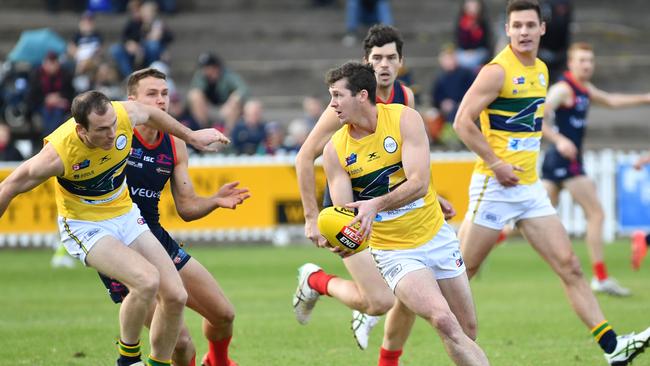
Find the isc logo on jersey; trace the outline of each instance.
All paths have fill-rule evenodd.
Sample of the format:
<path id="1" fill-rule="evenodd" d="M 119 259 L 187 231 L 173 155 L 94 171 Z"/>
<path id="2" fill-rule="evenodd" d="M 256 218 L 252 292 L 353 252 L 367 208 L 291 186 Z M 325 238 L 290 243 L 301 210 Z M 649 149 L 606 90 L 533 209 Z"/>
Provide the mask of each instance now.
<path id="1" fill-rule="evenodd" d="M 347 226 L 355 216 L 354 211 L 341 207 L 327 207 L 320 212 L 318 219 L 318 228 L 325 239 L 333 246 L 337 246 L 343 249 L 357 253 L 363 250 L 367 247 L 367 241 L 362 241 L 357 229 L 359 227 L 353 227 Z"/>

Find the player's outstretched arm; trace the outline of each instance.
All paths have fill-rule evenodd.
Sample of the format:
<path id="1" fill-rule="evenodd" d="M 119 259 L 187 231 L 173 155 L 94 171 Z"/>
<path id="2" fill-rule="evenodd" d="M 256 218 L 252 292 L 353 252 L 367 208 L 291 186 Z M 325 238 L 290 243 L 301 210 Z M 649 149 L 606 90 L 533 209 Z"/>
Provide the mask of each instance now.
<path id="1" fill-rule="evenodd" d="M 216 129 L 210 128 L 193 131 L 179 122 L 167 113 L 157 108 L 133 101 L 122 102 L 128 114 L 133 126 L 143 124 L 147 124 L 156 129 L 173 135 L 192 145 L 202 151 L 212 152 L 218 151 L 221 146 L 230 143 L 229 139 Z"/>
<path id="2" fill-rule="evenodd" d="M 633 94 L 611 93 L 599 89 L 589 82 L 587 88 L 593 101 L 597 104 L 611 108 L 622 108 L 646 104 L 650 104 L 650 93 L 640 94 Z"/>
<path id="3" fill-rule="evenodd" d="M 195 191 L 188 172 L 188 154 L 186 144 L 180 139 L 174 137 L 176 156 L 177 161 L 174 167 L 171 179 L 171 189 L 177 211 L 180 217 L 186 221 L 191 221 L 199 219 L 207 215 L 219 207 L 223 208 L 234 209 L 240 204 L 250 197 L 248 189 L 244 188 L 238 188 L 239 182 L 232 182 L 224 184 L 215 194 L 205 197 L 197 195 Z"/>
<path id="4" fill-rule="evenodd" d="M 486 109 L 498 96 L 504 81 L 505 75 L 505 70 L 500 66 L 493 63 L 482 68 L 477 77 L 463 98 L 459 106 L 453 126 L 459 137 L 468 148 L 480 156 L 483 160 L 493 171 L 498 182 L 505 186 L 513 186 L 517 184 L 519 180 L 513 171 L 519 168 L 503 162 L 499 159 L 491 148 L 479 129 L 475 123 L 478 119 L 482 110 Z"/>
<path id="5" fill-rule="evenodd" d="M 315 175 L 314 162 L 318 157 L 322 155 L 324 147 L 334 133 L 341 127 L 341 123 L 332 107 L 328 107 L 323 113 L 301 147 L 296 157 L 296 171 L 302 203 L 305 220 L 305 236 L 317 245 L 319 240 L 322 247 L 325 243 L 317 227 L 317 218 L 319 213 L 315 189 Z"/>
<path id="6" fill-rule="evenodd" d="M 64 166 L 59 156 L 54 148 L 48 143 L 40 152 L 33 157 L 19 165 L 7 178 L 0 183 L 0 217 L 3 215 L 12 199 L 22 193 L 29 191 L 39 185 L 52 176 L 58 176 L 64 174 Z"/>

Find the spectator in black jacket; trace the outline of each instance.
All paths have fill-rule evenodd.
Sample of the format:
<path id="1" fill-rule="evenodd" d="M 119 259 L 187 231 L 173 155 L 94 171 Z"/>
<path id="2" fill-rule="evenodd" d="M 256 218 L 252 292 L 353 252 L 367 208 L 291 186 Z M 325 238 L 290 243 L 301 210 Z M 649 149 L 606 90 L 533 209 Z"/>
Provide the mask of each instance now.
<path id="1" fill-rule="evenodd" d="M 44 59 L 41 66 L 32 72 L 29 85 L 28 111 L 40 115 L 42 122 L 41 137 L 47 136 L 58 127 L 70 110 L 70 105 L 75 94 L 72 82 L 72 77 L 66 69 L 62 68 L 58 56 L 55 52 L 49 52 Z"/>

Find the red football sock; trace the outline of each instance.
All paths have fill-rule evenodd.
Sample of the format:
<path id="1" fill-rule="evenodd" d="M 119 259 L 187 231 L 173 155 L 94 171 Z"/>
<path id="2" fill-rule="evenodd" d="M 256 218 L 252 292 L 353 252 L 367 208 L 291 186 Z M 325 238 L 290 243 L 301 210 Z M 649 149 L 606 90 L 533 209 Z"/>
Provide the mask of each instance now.
<path id="1" fill-rule="evenodd" d="M 328 284 L 330 280 L 336 276 L 325 273 L 323 270 L 319 270 L 310 275 L 308 279 L 308 283 L 310 287 L 316 291 L 321 295 L 325 295 L 329 296 L 327 289 Z"/>
<path id="2" fill-rule="evenodd" d="M 499 244 L 507 239 L 507 235 L 504 230 L 501 230 L 495 244 Z"/>
<path id="3" fill-rule="evenodd" d="M 196 366 L 196 354 L 195 354 L 190 361 L 188 365 L 189 366 Z"/>
<path id="4" fill-rule="evenodd" d="M 379 359 L 378 366 L 399 366 L 399 358 L 402 354 L 402 350 L 387 350 L 382 347 L 380 349 L 380 355 Z"/>
<path id="5" fill-rule="evenodd" d="M 598 262 L 594 264 L 593 265 L 593 272 L 597 279 L 600 281 L 606 280 L 608 277 L 606 265 L 602 262 Z"/>
<path id="6" fill-rule="evenodd" d="M 214 341 L 209 341 L 209 345 L 208 358 L 211 366 L 230 366 L 230 361 L 228 355 L 228 349 L 232 336 L 220 340 Z"/>

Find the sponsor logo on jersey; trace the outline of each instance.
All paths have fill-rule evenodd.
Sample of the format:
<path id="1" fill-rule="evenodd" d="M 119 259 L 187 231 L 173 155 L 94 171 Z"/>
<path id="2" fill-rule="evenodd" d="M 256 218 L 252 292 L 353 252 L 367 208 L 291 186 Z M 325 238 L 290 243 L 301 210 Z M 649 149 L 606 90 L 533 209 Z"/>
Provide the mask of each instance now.
<path id="1" fill-rule="evenodd" d="M 132 187 L 134 186 L 130 187 L 131 195 L 134 196 L 142 197 L 147 198 L 160 198 L 161 194 L 161 191 L 156 191 L 150 190 L 143 188 Z"/>
<path id="2" fill-rule="evenodd" d="M 143 155 L 143 150 L 140 148 L 131 148 L 130 156 L 139 159 L 141 159 Z"/>
<path id="3" fill-rule="evenodd" d="M 347 157 L 345 158 L 346 164 L 346 166 L 349 166 L 355 163 L 356 163 L 357 159 L 357 155 L 356 153 L 352 153 Z"/>
<path id="4" fill-rule="evenodd" d="M 379 158 L 378 152 L 370 152 L 372 153 L 368 154 L 368 162 L 375 160 Z"/>
<path id="5" fill-rule="evenodd" d="M 171 169 L 161 167 L 157 167 L 156 170 L 157 173 L 163 175 L 171 175 L 172 172 Z"/>
<path id="6" fill-rule="evenodd" d="M 72 165 L 72 169 L 73 171 L 77 171 L 89 167 L 90 163 L 90 160 L 88 159 L 84 160 L 84 161 L 76 163 Z"/>
<path id="7" fill-rule="evenodd" d="M 363 168 L 361 167 L 357 168 L 356 168 L 349 171 L 348 173 L 350 176 L 354 176 L 359 174 L 363 172 Z"/>
<path id="8" fill-rule="evenodd" d="M 506 122 L 508 124 L 515 124 L 523 126 L 531 131 L 535 131 L 535 114 L 537 113 L 539 106 L 543 105 L 545 98 L 538 98 L 531 103 L 515 115 L 507 119 Z"/>
<path id="9" fill-rule="evenodd" d="M 545 87 L 546 85 L 546 81 L 545 77 L 543 73 L 539 73 L 538 76 L 539 82 L 541 86 Z"/>
<path id="10" fill-rule="evenodd" d="M 100 159 L 100 163 L 99 163 L 100 165 L 110 160 L 111 158 L 107 155 L 106 155 Z"/>
<path id="11" fill-rule="evenodd" d="M 520 76 L 518 77 L 514 77 L 513 79 L 513 83 L 514 85 L 518 85 L 525 84 L 525 78 L 524 76 Z"/>
<path id="12" fill-rule="evenodd" d="M 590 103 L 590 101 L 589 97 L 581 95 L 577 95 L 574 100 L 574 107 L 577 111 L 582 112 L 586 111 L 589 107 Z"/>
<path id="13" fill-rule="evenodd" d="M 74 174 L 73 177 L 75 179 L 80 179 L 85 178 L 94 174 L 94 170 L 92 170 L 90 171 L 78 174 Z"/>
<path id="14" fill-rule="evenodd" d="M 127 164 L 130 166 L 137 168 L 142 168 L 143 166 L 144 165 L 140 162 L 135 162 L 131 160 L 127 160 Z"/>
<path id="15" fill-rule="evenodd" d="M 511 137 L 508 141 L 508 151 L 539 151 L 541 143 L 539 137 L 523 138 L 517 138 Z"/>
<path id="16" fill-rule="evenodd" d="M 164 165 L 172 165 L 173 160 L 172 159 L 169 155 L 165 154 L 158 154 L 157 156 L 156 163 Z"/>
<path id="17" fill-rule="evenodd" d="M 115 146 L 118 150 L 122 150 L 126 147 L 128 139 L 125 134 L 122 134 L 117 137 L 115 142 Z"/>
<path id="18" fill-rule="evenodd" d="M 393 153 L 397 151 L 398 145 L 396 141 L 393 137 L 389 136 L 384 139 L 383 146 L 384 144 L 384 149 L 389 153 Z"/>
<path id="19" fill-rule="evenodd" d="M 569 118 L 569 122 L 573 128 L 578 129 L 584 128 L 586 121 L 584 118 L 578 118 L 574 116 L 570 116 Z"/>

